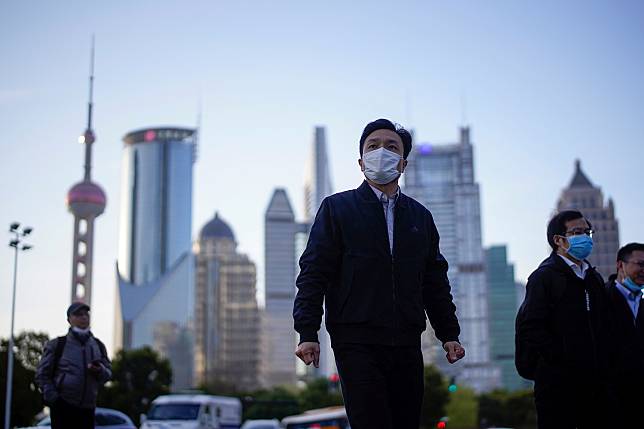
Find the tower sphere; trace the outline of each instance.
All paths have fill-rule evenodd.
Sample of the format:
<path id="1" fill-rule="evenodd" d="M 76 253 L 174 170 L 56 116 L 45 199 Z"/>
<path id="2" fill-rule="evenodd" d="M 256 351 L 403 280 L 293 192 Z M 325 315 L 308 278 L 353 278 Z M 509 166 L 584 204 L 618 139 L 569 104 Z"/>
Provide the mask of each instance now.
<path id="1" fill-rule="evenodd" d="M 100 215 L 104 211 L 106 204 L 106 197 L 105 193 L 100 186 L 92 182 L 79 182 L 72 187 L 69 191 L 66 198 L 66 202 L 70 211 L 74 214 L 81 217 L 96 216 Z"/>

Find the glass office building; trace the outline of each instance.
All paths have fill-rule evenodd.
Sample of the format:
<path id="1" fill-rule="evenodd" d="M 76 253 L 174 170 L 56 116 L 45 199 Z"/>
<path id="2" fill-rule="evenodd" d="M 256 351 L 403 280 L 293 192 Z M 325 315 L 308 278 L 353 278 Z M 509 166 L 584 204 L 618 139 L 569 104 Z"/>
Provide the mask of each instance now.
<path id="1" fill-rule="evenodd" d="M 191 387 L 191 373 L 184 368 L 191 367 L 191 349 L 185 350 L 185 344 L 191 338 L 189 326 L 193 303 L 194 260 L 191 251 L 192 179 L 195 150 L 195 130 L 184 128 L 152 128 L 131 132 L 124 137 L 118 259 L 117 264 L 118 287 L 115 337 L 116 349 L 123 348 L 127 349 L 150 345 L 170 358 L 175 374 L 173 387 Z"/>
<path id="2" fill-rule="evenodd" d="M 462 382 L 471 386 L 478 391 L 487 391 L 499 384 L 499 369 L 490 364 L 488 314 L 488 297 L 481 232 L 479 186 L 474 180 L 473 150 L 469 128 L 461 128 L 459 143 L 440 145 L 421 144 L 415 146 L 409 157 L 409 163 L 404 175 L 404 192 L 421 203 L 431 211 L 440 235 L 440 250 L 449 263 L 449 277 L 462 331 L 461 340 L 467 351 L 467 359 L 453 366 L 442 366 L 444 359 L 438 359 L 436 363 L 446 372 L 454 375 Z M 437 352 L 438 357 L 445 352 Z"/>

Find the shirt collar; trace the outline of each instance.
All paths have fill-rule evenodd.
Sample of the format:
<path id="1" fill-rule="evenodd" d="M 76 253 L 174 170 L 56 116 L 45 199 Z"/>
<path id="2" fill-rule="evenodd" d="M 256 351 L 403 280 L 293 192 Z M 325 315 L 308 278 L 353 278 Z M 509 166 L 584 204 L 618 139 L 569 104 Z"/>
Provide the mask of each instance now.
<path id="1" fill-rule="evenodd" d="M 400 187 L 397 188 L 396 192 L 393 197 L 390 197 L 386 195 L 386 194 L 370 184 L 369 185 L 371 189 L 372 189 L 379 201 L 383 201 L 383 195 L 390 200 L 392 200 L 392 198 L 395 202 L 398 198 L 400 194 Z"/>
<path id="2" fill-rule="evenodd" d="M 559 256 L 572 268 L 578 270 L 580 269 L 583 274 L 589 267 L 589 265 L 584 261 L 580 261 L 582 262 L 581 267 L 576 263 L 567 257 L 558 253 L 558 257 Z"/>
<path id="3" fill-rule="evenodd" d="M 642 297 L 642 291 L 637 292 L 633 292 L 620 283 L 619 281 L 615 280 L 615 284 L 616 286 L 624 296 L 629 298 L 633 300 L 637 299 L 638 297 Z"/>

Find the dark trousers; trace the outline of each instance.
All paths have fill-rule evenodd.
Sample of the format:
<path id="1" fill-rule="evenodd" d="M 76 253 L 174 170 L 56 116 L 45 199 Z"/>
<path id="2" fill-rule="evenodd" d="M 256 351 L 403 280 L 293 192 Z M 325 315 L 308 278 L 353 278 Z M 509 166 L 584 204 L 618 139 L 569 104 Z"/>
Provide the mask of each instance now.
<path id="1" fill-rule="evenodd" d="M 537 421 L 538 429 L 592 429 L 610 427 L 609 422 L 610 403 L 606 389 L 598 383 L 593 383 L 576 381 L 551 380 L 547 382 L 537 379 L 535 383 L 535 403 L 537 414 Z"/>
<path id="2" fill-rule="evenodd" d="M 359 344 L 333 344 L 333 349 L 340 378 L 344 402 L 352 429 L 419 429 L 420 417 L 424 389 L 423 360 L 420 347 L 399 347 Z"/>
<path id="3" fill-rule="evenodd" d="M 59 398 L 56 403 L 50 406 L 51 428 L 54 429 L 94 429 L 95 408 L 89 408 L 91 409 L 77 407 L 66 402 Z"/>

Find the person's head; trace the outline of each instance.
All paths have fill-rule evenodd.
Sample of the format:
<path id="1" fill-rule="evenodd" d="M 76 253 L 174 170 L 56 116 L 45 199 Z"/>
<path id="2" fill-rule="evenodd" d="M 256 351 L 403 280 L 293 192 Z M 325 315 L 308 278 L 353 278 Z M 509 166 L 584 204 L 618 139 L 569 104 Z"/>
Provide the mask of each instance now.
<path id="1" fill-rule="evenodd" d="M 90 325 L 90 308 L 88 305 L 81 302 L 74 302 L 68 307 L 67 312 L 67 319 L 70 325 L 77 328 L 82 329 L 88 329 Z"/>
<path id="2" fill-rule="evenodd" d="M 629 243 L 618 250 L 616 263 L 617 271 L 617 277 L 620 282 L 622 282 L 627 278 L 629 278 L 638 285 L 644 285 L 644 243 Z"/>
<path id="3" fill-rule="evenodd" d="M 549 223 L 547 229 L 547 240 L 552 249 L 557 253 L 571 257 L 576 260 L 583 260 L 589 255 L 592 248 L 592 224 L 585 218 L 581 212 L 573 210 L 567 210 L 559 213 L 552 218 Z"/>
<path id="4" fill-rule="evenodd" d="M 366 125 L 362 133 L 359 143 L 360 158 L 358 162 L 366 177 L 378 184 L 386 184 L 395 181 L 404 170 L 407 164 L 407 159 L 412 147 L 412 136 L 408 131 L 386 119 L 378 119 Z"/>

